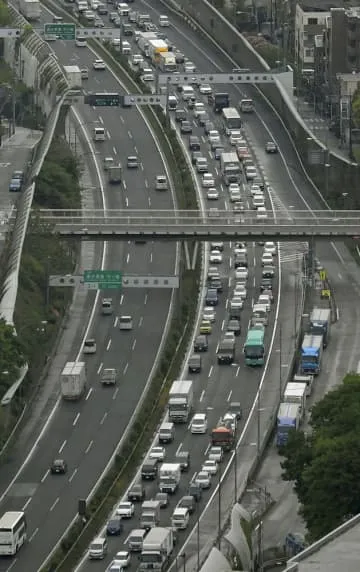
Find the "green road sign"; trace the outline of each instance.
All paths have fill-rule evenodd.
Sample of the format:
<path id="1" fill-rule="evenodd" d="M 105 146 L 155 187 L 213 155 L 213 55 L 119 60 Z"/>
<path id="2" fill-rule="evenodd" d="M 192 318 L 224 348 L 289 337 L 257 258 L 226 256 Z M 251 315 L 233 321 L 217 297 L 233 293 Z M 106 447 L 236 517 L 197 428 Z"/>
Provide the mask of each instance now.
<path id="1" fill-rule="evenodd" d="M 85 103 L 97 107 L 95 106 L 105 107 L 120 106 L 120 94 L 116 93 L 109 93 L 103 92 L 105 93 L 90 93 L 85 96 Z"/>
<path id="2" fill-rule="evenodd" d="M 62 40 L 75 40 L 76 34 L 76 25 L 72 23 L 49 23 L 44 25 L 44 36 L 50 35 L 58 36 L 57 37 Z"/>
<path id="3" fill-rule="evenodd" d="M 113 271 L 109 270 L 101 271 L 103 270 L 84 270 L 83 280 L 84 284 L 97 284 L 97 289 L 117 289 L 121 288 L 122 284 L 122 275 L 121 271 L 117 270 Z"/>

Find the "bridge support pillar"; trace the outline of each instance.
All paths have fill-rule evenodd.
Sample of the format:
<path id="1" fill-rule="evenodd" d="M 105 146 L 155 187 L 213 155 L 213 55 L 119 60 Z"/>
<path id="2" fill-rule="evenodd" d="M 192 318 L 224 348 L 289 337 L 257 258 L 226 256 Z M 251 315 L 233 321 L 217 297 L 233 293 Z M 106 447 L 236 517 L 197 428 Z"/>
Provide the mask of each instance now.
<path id="1" fill-rule="evenodd" d="M 197 258 L 199 247 L 199 242 L 195 241 L 194 243 L 186 241 L 183 241 L 184 252 L 185 256 L 185 262 L 186 270 L 195 270 L 196 266 Z"/>

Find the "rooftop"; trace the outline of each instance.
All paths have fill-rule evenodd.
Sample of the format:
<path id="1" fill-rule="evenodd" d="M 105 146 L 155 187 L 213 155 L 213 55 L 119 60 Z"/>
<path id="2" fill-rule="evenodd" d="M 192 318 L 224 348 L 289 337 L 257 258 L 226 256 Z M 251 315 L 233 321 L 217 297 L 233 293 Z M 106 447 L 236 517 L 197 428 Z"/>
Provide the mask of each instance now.
<path id="1" fill-rule="evenodd" d="M 298 3 L 304 12 L 324 12 L 328 11 L 332 8 L 340 8 L 349 7 L 353 5 L 358 5 L 358 1 L 354 0 L 354 2 L 346 2 L 343 0 L 300 0 Z"/>

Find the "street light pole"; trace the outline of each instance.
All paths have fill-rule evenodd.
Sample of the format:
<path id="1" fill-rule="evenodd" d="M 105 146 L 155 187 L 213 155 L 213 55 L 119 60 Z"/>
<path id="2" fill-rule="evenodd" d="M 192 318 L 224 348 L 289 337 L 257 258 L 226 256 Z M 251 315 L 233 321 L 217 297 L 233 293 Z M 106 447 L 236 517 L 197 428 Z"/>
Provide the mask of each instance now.
<path id="1" fill-rule="evenodd" d="M 218 547 L 220 551 L 221 543 L 221 493 L 221 465 L 219 465 L 219 469 L 218 488 Z"/>
<path id="2" fill-rule="evenodd" d="M 236 504 L 238 499 L 237 498 L 237 445 L 235 441 L 234 456 L 234 503 Z"/>
<path id="3" fill-rule="evenodd" d="M 201 571 L 200 570 L 200 515 L 199 504 L 200 503 L 196 502 L 197 523 L 197 572 Z"/>
<path id="4" fill-rule="evenodd" d="M 260 423 L 261 403 L 261 392 L 260 381 L 258 386 L 257 405 L 257 460 L 261 459 L 260 458 L 260 438 L 261 428 Z"/>
<path id="5" fill-rule="evenodd" d="M 280 399 L 281 401 L 282 391 L 282 326 L 280 322 L 279 329 L 279 366 L 280 370 L 279 377 L 279 393 Z"/>

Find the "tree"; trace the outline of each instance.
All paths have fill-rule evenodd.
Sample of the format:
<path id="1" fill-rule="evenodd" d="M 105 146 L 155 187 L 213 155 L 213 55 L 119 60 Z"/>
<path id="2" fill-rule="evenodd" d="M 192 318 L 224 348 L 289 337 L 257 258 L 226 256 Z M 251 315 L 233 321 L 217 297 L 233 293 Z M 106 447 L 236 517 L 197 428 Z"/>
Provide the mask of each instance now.
<path id="1" fill-rule="evenodd" d="M 0 319 L 0 345 L 1 349 L 0 356 L 0 393 L 2 397 L 7 390 L 17 379 L 19 372 L 19 368 L 26 363 L 26 359 L 24 355 L 23 347 L 15 333 L 14 326 L 7 324 L 4 319 Z"/>
<path id="2" fill-rule="evenodd" d="M 10 24 L 11 23 L 11 19 L 8 7 L 6 3 L 2 0 L 0 0 L 0 25 L 2 26 L 6 26 Z"/>
<path id="3" fill-rule="evenodd" d="M 360 89 L 358 88 L 354 94 L 352 98 L 352 119 L 354 124 L 358 129 L 360 126 Z"/>
<path id="4" fill-rule="evenodd" d="M 310 425 L 312 430 L 309 435 L 299 432 L 293 432 L 282 452 L 285 458 L 282 464 L 284 480 L 293 481 L 301 507 L 300 511 L 306 523 L 311 540 L 315 540 L 327 533 L 355 514 L 360 513 L 360 482 L 358 478 L 360 466 L 360 375 L 348 374 L 341 386 L 329 393 L 313 407 Z"/>

